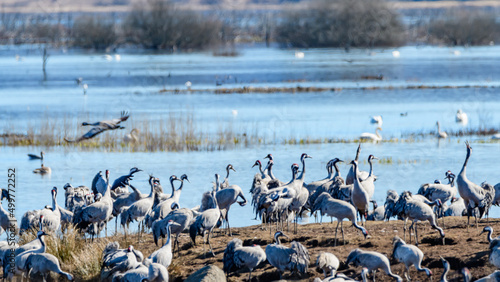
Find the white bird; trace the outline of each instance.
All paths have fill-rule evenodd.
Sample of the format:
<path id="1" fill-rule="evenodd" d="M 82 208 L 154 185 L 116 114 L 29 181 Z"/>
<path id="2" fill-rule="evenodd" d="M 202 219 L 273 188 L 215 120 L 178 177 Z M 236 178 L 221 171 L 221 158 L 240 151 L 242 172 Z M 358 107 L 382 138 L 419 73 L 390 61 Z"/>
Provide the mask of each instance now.
<path id="1" fill-rule="evenodd" d="M 373 124 L 378 124 L 379 127 L 381 127 L 383 123 L 382 116 L 378 115 L 379 116 L 372 116 L 370 122 Z"/>
<path id="2" fill-rule="evenodd" d="M 440 126 L 440 125 L 439 121 L 436 122 L 437 128 L 437 132 L 438 138 L 444 139 L 448 137 L 447 133 L 445 131 L 441 131 Z"/>
<path id="3" fill-rule="evenodd" d="M 467 163 L 470 157 L 472 149 L 467 141 L 466 144 L 467 154 L 462 168 L 457 178 L 457 185 L 460 196 L 464 199 L 464 203 L 467 209 L 467 215 L 468 219 L 467 226 L 468 231 L 470 217 L 472 214 L 472 210 L 479 207 L 479 217 L 481 218 L 485 213 L 487 214 L 494 200 L 495 196 L 495 189 L 484 189 L 491 185 L 484 186 L 482 187 L 474 183 L 467 178 L 466 173 L 466 169 Z M 477 228 L 477 217 L 475 212 L 474 214 Z"/>
<path id="4" fill-rule="evenodd" d="M 356 266 L 361 266 L 366 267 L 375 277 L 375 270 L 379 269 L 383 270 L 386 274 L 393 278 L 397 279 L 398 282 L 402 282 L 403 281 L 401 277 L 395 274 L 393 274 L 390 268 L 390 264 L 388 258 L 382 254 L 377 252 L 367 251 L 362 250 L 358 248 L 351 251 L 348 256 L 346 261 L 346 265 L 352 264 Z"/>
<path id="5" fill-rule="evenodd" d="M 299 59 L 303 59 L 305 56 L 304 52 L 296 51 L 295 52 L 295 57 Z"/>
<path id="6" fill-rule="evenodd" d="M 153 252 L 147 259 L 151 259 L 153 263 L 158 263 L 162 265 L 167 269 L 170 265 L 172 261 L 172 248 L 170 227 L 174 224 L 174 220 L 169 220 L 167 223 L 166 228 L 167 232 L 166 237 L 167 235 L 167 240 L 165 244 L 159 249 Z"/>
<path id="7" fill-rule="evenodd" d="M 115 54 L 114 56 L 115 60 L 119 62 L 121 59 L 121 55 L 119 54 Z"/>
<path id="8" fill-rule="evenodd" d="M 135 128 L 131 130 L 130 133 L 125 134 L 123 138 L 123 142 L 126 144 L 135 144 L 137 143 L 139 139 L 138 135 L 140 132 L 140 130 L 136 128 Z"/>
<path id="9" fill-rule="evenodd" d="M 406 244 L 400 237 L 396 236 L 393 239 L 393 257 L 399 261 L 405 264 L 405 276 L 409 282 L 411 280 L 409 272 L 409 269 L 413 264 L 418 271 L 424 271 L 430 279 L 433 273 L 427 268 L 422 268 L 421 264 L 424 256 L 423 252 L 417 247 L 413 245 Z"/>
<path id="10" fill-rule="evenodd" d="M 393 57 L 398 58 L 400 57 L 400 52 L 396 50 L 394 51 L 392 51 L 392 53 Z"/>
<path id="11" fill-rule="evenodd" d="M 190 90 L 191 90 L 192 83 L 189 81 L 188 80 L 185 84 L 185 85 L 189 91 Z"/>
<path id="12" fill-rule="evenodd" d="M 456 122 L 459 123 L 460 123 L 465 126 L 466 125 L 468 124 L 468 118 L 467 114 L 460 109 L 459 109 L 456 114 Z"/>
<path id="13" fill-rule="evenodd" d="M 290 248 L 280 244 L 279 236 L 289 237 L 279 231 L 274 234 L 275 243 L 267 245 L 265 252 L 268 260 L 271 265 L 277 268 L 281 278 L 282 274 L 285 270 L 289 270 L 292 272 L 297 272 L 303 274 L 307 272 L 308 267 L 310 258 L 307 249 L 301 244 L 293 240 Z"/>
<path id="14" fill-rule="evenodd" d="M 336 272 L 339 267 L 340 263 L 338 259 L 334 254 L 327 252 L 322 252 L 318 255 L 316 264 L 323 271 L 325 278 L 328 276 L 335 276 Z M 329 274 L 331 275 L 326 275 Z"/>
<path id="15" fill-rule="evenodd" d="M 251 281 L 251 275 L 253 270 L 260 264 L 266 261 L 266 254 L 262 248 L 258 245 L 250 246 L 243 246 L 241 239 L 235 238 L 228 243 L 226 248 L 224 252 L 223 263 L 223 269 L 226 274 L 240 269 L 247 268 L 249 269 L 249 276 L 248 281 Z"/>
<path id="16" fill-rule="evenodd" d="M 381 127 L 377 127 L 376 131 L 375 129 L 375 134 L 373 133 L 366 133 L 366 132 L 361 134 L 360 136 L 360 140 L 368 140 L 376 142 L 382 141 L 382 137 L 379 131 L 382 131 L 382 129 Z"/>
<path id="17" fill-rule="evenodd" d="M 496 133 L 498 134 L 494 134 L 491 138 L 493 140 L 500 140 L 500 133 Z"/>
<path id="18" fill-rule="evenodd" d="M 70 274 L 61 270 L 60 264 L 58 259 L 54 255 L 46 253 L 34 253 L 29 255 L 26 261 L 25 269 L 28 270 L 28 278 L 30 278 L 32 274 L 41 274 L 45 282 L 48 276 L 49 276 L 50 272 L 54 272 L 64 276 L 70 281 L 74 280 L 73 276 Z"/>

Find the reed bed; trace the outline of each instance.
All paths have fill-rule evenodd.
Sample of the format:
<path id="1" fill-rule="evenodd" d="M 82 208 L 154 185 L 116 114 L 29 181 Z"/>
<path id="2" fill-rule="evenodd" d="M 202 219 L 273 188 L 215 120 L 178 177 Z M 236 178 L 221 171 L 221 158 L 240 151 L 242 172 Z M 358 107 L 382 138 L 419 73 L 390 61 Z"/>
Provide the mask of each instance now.
<path id="1" fill-rule="evenodd" d="M 0 132 L 0 146 L 74 147 L 84 151 L 98 149 L 117 152 L 123 151 L 132 152 L 187 151 L 211 151 L 228 150 L 263 145 L 298 145 L 344 143 L 373 142 L 358 139 L 340 138 L 285 137 L 281 136 L 265 137 L 258 131 L 259 125 L 253 125 L 243 128 L 231 121 L 219 123 L 218 128 L 210 130 L 191 112 L 180 112 L 157 117 L 152 121 L 139 116 L 134 119 L 134 114 L 123 125 L 127 128 L 106 131 L 91 139 L 82 141 L 78 143 L 68 143 L 63 138 L 76 139 L 92 128 L 80 126 L 83 121 L 93 121 L 110 119 L 109 115 L 98 117 L 80 116 L 76 118 L 68 116 L 52 117 L 46 114 L 36 121 L 30 122 L 24 131 L 13 128 L 8 121 Z M 421 141 L 427 138 L 436 138 L 435 131 L 408 132 L 404 133 L 398 138 L 388 137 L 378 143 L 412 143 Z M 481 126 L 476 128 L 470 127 L 454 131 L 448 131 L 448 135 L 456 137 L 471 136 L 487 137 L 500 132 L 500 128 Z M 134 129 L 137 140 L 125 143 L 124 137 Z M 488 138 L 485 142 L 492 141 Z"/>

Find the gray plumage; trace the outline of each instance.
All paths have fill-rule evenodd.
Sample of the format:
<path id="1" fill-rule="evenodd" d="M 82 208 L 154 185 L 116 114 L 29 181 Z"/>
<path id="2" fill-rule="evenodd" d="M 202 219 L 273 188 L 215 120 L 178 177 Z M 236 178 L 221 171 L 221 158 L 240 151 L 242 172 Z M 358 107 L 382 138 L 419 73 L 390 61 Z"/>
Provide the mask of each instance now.
<path id="1" fill-rule="evenodd" d="M 66 272 L 62 271 L 60 266 L 59 261 L 55 256 L 47 253 L 35 253 L 29 255 L 26 261 L 26 268 L 28 271 L 28 277 L 31 277 L 31 274 L 38 274 L 42 275 L 44 282 L 51 272 L 54 272 L 59 274 L 65 276 L 67 280 L 72 281 L 74 280 L 73 276 Z"/>
<path id="2" fill-rule="evenodd" d="M 210 242 L 210 236 L 214 228 L 217 224 L 221 215 L 221 213 L 217 203 L 215 189 L 212 192 L 212 197 L 214 200 L 214 206 L 211 208 L 204 211 L 196 217 L 195 221 L 190 227 L 190 236 L 193 242 L 196 243 L 196 236 L 200 234 L 203 238 L 206 231 L 208 232 L 208 236 L 207 240 L 209 244 L 212 255 L 215 256 Z M 218 184 L 219 175 L 217 174 L 215 176 Z"/>
<path id="3" fill-rule="evenodd" d="M 443 216 L 462 216 L 467 212 L 466 209 L 463 198 L 459 198 L 452 201 L 450 205 L 443 208 Z"/>
<path id="4" fill-rule="evenodd" d="M 354 169 L 355 168 L 351 167 L 346 177 L 345 182 L 346 185 L 350 185 L 354 183 Z M 360 180 L 361 181 L 368 177 L 369 173 L 365 171 L 359 171 L 358 176 L 358 177 Z M 353 159 L 357 162 L 359 160 L 359 156 L 361 148 L 361 144 L 359 144 L 357 149 L 355 159 Z"/>
<path id="5" fill-rule="evenodd" d="M 24 276 L 29 271 L 26 267 L 26 262 L 28 258 L 31 254 L 40 253 L 45 253 L 46 249 L 46 245 L 44 239 L 47 234 L 43 231 L 39 231 L 35 240 L 33 241 L 38 241 L 32 244 L 22 252 L 18 252 L 16 249 L 15 263 L 15 267 L 14 271 L 9 271 L 9 276 L 15 273 L 20 274 Z"/>
<path id="6" fill-rule="evenodd" d="M 444 239 L 445 235 L 444 231 L 438 226 L 437 226 L 435 214 L 430 206 L 418 200 L 413 199 L 411 192 L 405 191 L 399 198 L 394 208 L 395 214 L 404 218 L 405 222 L 405 227 L 404 232 L 406 235 L 406 220 L 408 219 L 412 220 L 412 225 L 410 226 L 410 230 L 412 229 L 417 221 L 429 221 L 432 229 L 436 229 L 440 234 L 442 240 L 443 246 L 445 242 Z M 418 234 L 417 227 L 415 227 L 415 243 L 418 247 Z M 435 202 L 440 203 L 440 199 Z M 410 236 L 410 243 L 411 241 L 411 234 Z"/>
<path id="7" fill-rule="evenodd" d="M 373 207 L 374 208 L 367 213 L 367 217 L 366 219 L 370 221 L 383 221 L 384 219 L 385 214 L 385 210 L 384 206 L 378 206 L 376 201 L 374 200 L 369 201 L 372 203 Z"/>
<path id="8" fill-rule="evenodd" d="M 241 206 L 246 206 L 247 201 L 240 186 L 236 185 L 231 185 L 223 189 L 219 190 L 216 194 L 217 203 L 221 211 L 225 210 L 223 219 L 227 224 L 229 231 L 230 237 L 232 235 L 229 223 L 228 215 L 230 207 L 235 203 L 237 203 Z M 238 197 L 242 199 L 242 201 L 237 201 Z"/>
<path id="9" fill-rule="evenodd" d="M 478 282 L 495 282 L 500 281 L 500 270 L 496 270 L 491 274 L 485 277 L 481 278 L 475 281 Z"/>
<path id="10" fill-rule="evenodd" d="M 369 208 L 369 203 L 370 199 L 369 194 L 364 187 L 362 183 L 359 179 L 359 175 L 358 164 L 355 160 L 350 163 L 352 164 L 354 171 L 354 179 L 353 188 L 351 196 L 351 201 L 353 205 L 356 209 L 359 214 L 361 219 L 361 223 L 363 223 L 363 218 L 367 218 L 365 216 L 366 212 L 368 212 Z"/>
<path id="11" fill-rule="evenodd" d="M 129 187 L 134 191 L 130 193 L 125 193 L 118 196 L 113 202 L 113 208 L 112 215 L 116 218 L 115 223 L 115 232 L 118 225 L 117 219 L 120 214 L 123 208 L 126 207 L 130 206 L 137 201 L 147 196 L 148 195 L 143 195 L 140 191 L 131 184 L 129 184 Z"/>
<path id="12" fill-rule="evenodd" d="M 396 212 L 394 210 L 396 204 L 399 199 L 399 196 L 396 191 L 392 190 L 388 190 L 387 192 L 386 199 L 384 206 L 385 211 L 384 218 L 385 220 L 389 220 L 391 216 L 397 216 Z"/>
<path id="13" fill-rule="evenodd" d="M 280 231 L 279 231 L 274 234 L 275 243 L 267 245 L 265 252 L 269 263 L 278 269 L 281 278 L 282 274 L 285 270 L 289 270 L 293 273 L 303 274 L 307 272 L 308 267 L 310 259 L 309 254 L 306 248 L 301 244 L 293 240 L 290 248 L 280 244 L 279 236 L 284 236 L 289 238 Z"/>
<path id="14" fill-rule="evenodd" d="M 122 129 L 126 128 L 119 125 L 120 123 L 125 121 L 129 118 L 129 114 L 123 110 L 121 113 L 121 117 L 116 119 L 91 123 L 83 122 L 81 126 L 95 126 L 80 137 L 74 140 L 70 140 L 65 137 L 64 140 L 69 143 L 70 142 L 78 142 L 92 138 L 103 132 L 109 130 Z"/>
<path id="15" fill-rule="evenodd" d="M 146 265 L 141 264 L 134 269 L 129 270 L 126 272 L 115 276 L 112 281 L 123 282 L 151 281 L 158 282 L 168 282 L 169 280 L 168 270 L 163 266 L 159 264 L 155 263 L 150 263 L 149 266 L 144 266 Z"/>
<path id="16" fill-rule="evenodd" d="M 245 268 L 249 268 L 249 277 L 248 281 L 251 281 L 251 274 L 254 269 L 260 264 L 266 260 L 266 254 L 261 247 L 256 245 L 252 246 L 243 246 L 241 239 L 235 238 L 229 242 L 224 252 L 223 263 L 223 269 L 225 273 L 230 273 L 237 270 Z"/>
<path id="17" fill-rule="evenodd" d="M 165 244 L 159 249 L 153 252 L 147 259 L 151 259 L 153 263 L 158 263 L 162 265 L 167 269 L 170 265 L 172 261 L 172 245 L 170 227 L 174 224 L 174 220 L 169 220 L 167 223 L 166 227 L 167 235 L 166 233 L 167 239 L 167 240 Z"/>
<path id="18" fill-rule="evenodd" d="M 467 141 L 466 143 L 467 154 L 462 168 L 457 178 L 457 185 L 460 196 L 464 199 L 464 203 L 467 209 L 468 214 L 467 217 L 468 217 L 467 230 L 469 227 L 469 223 L 470 217 L 473 213 L 473 209 L 478 208 L 479 210 L 479 217 L 481 218 L 485 213 L 488 214 L 490 208 L 495 198 L 495 189 L 490 185 L 484 185 L 482 187 L 474 183 L 467 178 L 466 173 L 466 169 L 467 163 L 470 157 L 472 149 Z M 477 227 L 477 218 L 475 215 L 476 223 Z"/>
<path id="19" fill-rule="evenodd" d="M 236 171 L 232 165 L 233 164 L 228 164 L 226 167 L 226 173 L 227 173 L 225 178 L 223 182 L 221 183 L 220 188 L 223 189 L 224 189 L 230 186 L 229 182 L 228 181 L 229 176 L 230 172 L 230 170 L 233 170 L 235 173 Z"/>
<path id="20" fill-rule="evenodd" d="M 158 244 L 158 240 L 160 237 L 164 238 L 167 233 L 166 230 L 166 226 L 169 220 L 173 220 L 176 224 L 170 227 L 172 235 L 175 235 L 174 249 L 176 245 L 179 252 L 179 245 L 178 240 L 179 234 L 188 228 L 193 220 L 194 214 L 192 210 L 185 208 L 181 208 L 183 209 L 174 210 L 162 220 L 158 220 L 153 223 L 152 230 L 154 241 L 157 246 Z"/>
<path id="21" fill-rule="evenodd" d="M 0 203 L 0 234 L 3 234 L 3 232 L 8 231 L 12 233 L 17 234 L 19 233 L 19 229 L 18 225 L 17 220 L 15 217 L 11 217 L 11 213 L 4 209 L 2 203 Z M 8 190 L 4 189 L 1 189 L 1 201 L 2 201 L 7 198 L 7 203 L 9 203 L 11 199 Z"/>
<path id="22" fill-rule="evenodd" d="M 450 265 L 448 261 L 442 257 L 440 257 L 443 265 L 444 270 L 442 275 L 441 276 L 440 282 L 448 282 L 447 275 L 450 270 Z"/>
<path id="23" fill-rule="evenodd" d="M 68 183 L 64 185 L 65 195 L 65 206 L 68 211 L 74 212 L 78 207 L 82 207 L 89 204 L 91 204 L 87 202 L 87 195 L 90 195 L 90 190 L 88 187 L 81 185 L 83 186 L 74 187 L 69 183 Z"/>
<path id="24" fill-rule="evenodd" d="M 323 271 L 325 278 L 328 276 L 334 277 L 339 267 L 340 263 L 338 259 L 334 254 L 327 252 L 322 252 L 318 255 L 316 263 L 319 268 Z"/>
<path id="25" fill-rule="evenodd" d="M 362 250 L 358 248 L 351 251 L 348 256 L 346 261 L 346 265 L 352 264 L 355 266 L 361 266 L 366 267 L 369 271 L 373 272 L 378 269 L 382 270 L 388 275 L 393 278 L 397 279 L 398 282 L 402 282 L 403 281 L 401 277 L 395 274 L 393 274 L 390 268 L 390 264 L 388 258 L 382 254 L 377 252 L 367 251 Z"/>
<path id="26" fill-rule="evenodd" d="M 393 252 L 392 256 L 397 260 L 405 264 L 405 276 L 409 282 L 411 280 L 409 272 L 409 269 L 413 264 L 418 271 L 424 271 L 429 278 L 431 278 L 432 272 L 427 268 L 421 266 L 424 254 L 419 248 L 413 245 L 406 244 L 402 239 L 397 236 L 393 237 Z"/>
<path id="27" fill-rule="evenodd" d="M 151 227 L 154 221 L 159 220 L 157 219 L 162 219 L 166 216 L 172 211 L 172 207 L 173 203 L 178 203 L 181 195 L 185 179 L 189 182 L 187 175 L 183 174 L 180 179 L 173 175 L 170 178 L 170 183 L 172 187 L 172 193 L 169 198 L 160 202 L 152 209 L 151 213 L 147 215 L 145 221 L 147 227 Z M 176 180 L 182 182 L 178 189 L 175 189 L 174 182 Z"/>
<path id="28" fill-rule="evenodd" d="M 356 215 L 356 211 L 353 205 L 347 202 L 335 199 L 334 199 L 327 193 L 325 192 L 319 196 L 314 205 L 311 211 L 312 212 L 319 210 L 322 215 L 326 215 L 337 218 L 337 225 L 335 230 L 335 234 L 334 245 L 337 241 L 337 232 L 340 223 L 341 226 L 342 238 L 345 244 L 343 228 L 343 219 L 346 218 L 352 222 L 353 226 L 361 231 L 365 238 L 368 234 L 365 228 L 357 224 Z"/>
<path id="29" fill-rule="evenodd" d="M 42 160 L 43 162 L 44 156 L 44 152 L 42 151 L 41 150 L 40 155 L 31 154 L 27 154 L 30 160 Z"/>
<path id="30" fill-rule="evenodd" d="M 127 188 L 128 185 L 129 187 L 130 182 L 132 179 L 134 174 L 143 170 L 141 170 L 136 167 L 132 167 L 134 168 L 131 168 L 128 175 L 125 175 L 121 176 L 114 181 L 112 187 L 111 185 L 111 190 L 114 190 L 118 188 Z"/>
<path id="31" fill-rule="evenodd" d="M 126 249 L 119 249 L 119 242 L 112 242 L 108 243 L 103 251 L 103 256 L 101 270 L 101 275 L 100 277 L 101 281 L 109 281 L 115 274 L 120 272 L 124 272 L 135 267 L 143 261 L 143 256 L 141 252 L 134 249 L 133 246 L 130 246 Z"/>
<path id="32" fill-rule="evenodd" d="M 107 224 L 108 220 L 111 218 L 113 205 L 110 193 L 109 185 L 109 172 L 110 171 L 106 170 L 106 177 L 105 192 L 102 197 L 102 199 L 87 206 L 74 211 L 73 223 L 81 230 L 84 230 L 90 225 L 94 223 L 101 224 Z"/>

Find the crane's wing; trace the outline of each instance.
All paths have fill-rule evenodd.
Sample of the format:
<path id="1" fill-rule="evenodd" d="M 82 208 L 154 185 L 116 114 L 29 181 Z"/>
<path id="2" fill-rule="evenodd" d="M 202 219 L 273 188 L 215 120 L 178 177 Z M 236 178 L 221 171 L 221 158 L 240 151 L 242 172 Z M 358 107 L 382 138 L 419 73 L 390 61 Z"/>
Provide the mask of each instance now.
<path id="1" fill-rule="evenodd" d="M 306 273 L 307 271 L 310 260 L 309 252 L 308 251 L 303 245 L 298 242 L 294 241 L 292 241 L 291 245 L 291 249 L 295 251 L 295 252 L 292 256 L 292 263 L 295 263 L 294 268 L 301 273 Z"/>
<path id="2" fill-rule="evenodd" d="M 128 112 L 124 111 L 121 112 L 121 117 L 116 119 L 113 119 L 109 121 L 105 121 L 102 123 L 108 123 L 116 125 L 120 124 L 120 123 L 125 121 L 129 118 L 130 114 Z"/>
<path id="3" fill-rule="evenodd" d="M 79 141 L 90 139 L 107 130 L 106 128 L 100 127 L 94 127 L 86 133 L 80 137 L 74 140 L 70 140 L 66 138 L 63 139 L 67 142 L 81 142 Z"/>

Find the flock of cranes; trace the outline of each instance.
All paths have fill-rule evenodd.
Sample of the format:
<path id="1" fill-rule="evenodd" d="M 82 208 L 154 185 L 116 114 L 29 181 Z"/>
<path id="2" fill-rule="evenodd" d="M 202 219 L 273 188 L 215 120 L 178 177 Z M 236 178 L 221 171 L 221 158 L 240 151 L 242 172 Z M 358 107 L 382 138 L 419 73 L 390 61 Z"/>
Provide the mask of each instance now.
<path id="1" fill-rule="evenodd" d="M 275 161 L 272 154 L 267 155 L 268 162 L 264 168 L 260 159 L 253 164 L 259 168 L 254 177 L 250 191 L 251 202 L 255 215 L 270 232 L 275 229 L 274 242 L 266 246 L 265 250 L 260 246 L 244 246 L 240 239 L 234 238 L 228 244 L 224 254 L 224 272 L 229 273 L 244 268 L 249 270 L 249 281 L 255 268 L 267 261 L 278 270 L 280 277 L 286 270 L 298 275 L 305 274 L 312 261 L 307 248 L 297 241 L 292 241 L 289 247 L 281 243 L 280 237 L 288 237 L 284 232 L 290 229 L 289 223 L 294 224 L 292 230 L 297 233 L 297 220 L 307 212 L 338 219 L 334 237 L 334 245 L 338 245 L 337 234 L 340 225 L 342 236 L 342 242 L 345 246 L 343 222 L 346 218 L 366 239 L 371 237 L 366 226 L 366 220 L 387 220 L 393 216 L 405 221 L 404 238 L 393 237 L 393 257 L 405 265 L 404 277 L 409 281 L 411 265 L 431 278 L 433 272 L 421 265 L 424 255 L 418 247 L 419 241 L 416 223 L 428 221 L 431 227 L 438 232 L 441 243 L 445 245 L 444 217 L 442 226 L 438 226 L 438 218 L 448 215 L 467 215 L 469 229 L 470 217 L 479 218 L 487 215 L 492 205 L 500 202 L 500 184 L 493 186 L 486 183 L 476 184 L 467 179 L 466 170 L 473 149 L 466 141 L 466 156 L 461 170 L 457 176 L 450 171 L 446 171 L 447 184 L 437 181 L 421 185 L 417 193 L 388 191 L 385 204 L 379 208 L 373 198 L 376 190 L 375 156 L 368 155 L 369 171 L 361 171 L 358 164 L 361 148 L 360 144 L 345 180 L 341 175 L 338 165 L 342 160 L 335 158 L 329 161 L 326 167 L 328 175 L 322 180 L 305 183 L 307 160 L 313 158 L 307 154 L 301 154 L 300 164 L 291 164 L 291 178 L 288 182 L 277 179 L 271 171 Z M 117 242 L 109 243 L 104 251 L 101 278 L 106 281 L 168 281 L 168 268 L 172 262 L 175 250 L 179 251 L 179 235 L 183 232 L 188 232 L 194 245 L 198 236 L 207 237 L 203 242 L 205 257 L 205 243 L 209 245 L 210 255 L 215 256 L 210 239 L 215 228 L 227 226 L 227 235 L 232 236 L 229 221 L 229 212 L 232 204 L 247 205 L 247 200 L 241 187 L 229 182 L 230 172 L 237 170 L 229 163 L 224 180 L 217 173 L 211 189 L 203 194 L 199 206 L 192 208 L 180 208 L 180 199 L 183 187 L 189 180 L 187 175 L 170 177 L 171 194 L 165 194 L 159 178 L 149 175 L 149 194 L 143 194 L 132 184 L 135 174 L 142 171 L 134 166 L 128 173 L 111 182 L 109 170 L 97 173 L 89 188 L 85 186 L 74 187 L 69 183 L 64 186 L 65 208 L 57 204 L 58 187 L 51 188 L 52 204 L 41 209 L 28 211 L 24 214 L 19 225 L 4 209 L 0 209 L 1 231 L 9 230 L 9 224 L 15 223 L 15 231 L 21 234 L 30 230 L 38 230 L 37 239 L 15 249 L 16 271 L 10 271 L 6 262 L 10 251 L 3 247 L 6 242 L 0 242 L 0 257 L 3 263 L 5 278 L 8 273 L 30 277 L 38 275 L 44 278 L 51 272 L 57 272 L 72 281 L 73 276 L 61 270 L 57 257 L 47 254 L 43 237 L 66 229 L 71 223 L 84 235 L 93 238 L 104 232 L 107 237 L 107 223 L 113 219 L 123 228 L 126 237 L 130 223 L 138 222 L 138 240 L 150 228 L 156 245 L 162 240 L 162 245 L 147 258 L 131 246 L 122 250 Z M 401 277 L 391 271 L 389 260 L 382 254 L 354 247 L 344 264 L 364 267 L 360 276 L 364 279 L 371 273 L 373 277 L 378 268 L 397 281 L 402 281 Z M 315 261 L 325 274 L 323 281 L 349 281 L 350 278 L 338 272 L 339 260 L 334 254 L 322 252 Z M 500 237 L 492 238 L 492 227 L 486 227 L 482 232 L 487 232 L 490 245 L 490 262 L 500 269 Z M 410 245 L 406 243 L 407 220 L 411 221 L 410 230 L 414 230 L 414 246 L 410 232 Z M 1 200 L 9 199 L 9 193 L 3 189 Z M 370 209 L 370 203 L 374 203 L 374 209 Z"/>

